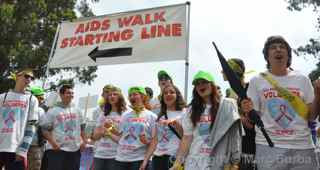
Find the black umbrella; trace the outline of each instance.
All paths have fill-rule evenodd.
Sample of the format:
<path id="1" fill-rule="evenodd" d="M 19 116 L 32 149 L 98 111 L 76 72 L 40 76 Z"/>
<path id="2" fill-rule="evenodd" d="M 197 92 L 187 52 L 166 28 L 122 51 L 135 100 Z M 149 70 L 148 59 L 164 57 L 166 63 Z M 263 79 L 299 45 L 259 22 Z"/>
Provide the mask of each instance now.
<path id="1" fill-rule="evenodd" d="M 236 74 L 230 67 L 228 63 L 224 57 L 218 49 L 215 43 L 213 42 L 212 41 L 213 45 L 214 46 L 218 56 L 220 62 L 224 73 L 226 77 L 227 78 L 231 88 L 233 89 L 240 99 L 240 100 L 248 98 L 246 93 L 246 89 L 243 87 L 239 78 Z M 249 113 L 249 118 L 252 122 L 258 126 L 258 127 L 262 132 L 268 143 L 270 147 L 273 147 L 274 145 L 266 131 L 265 131 L 263 122 L 262 121 L 256 110 L 251 110 Z"/>

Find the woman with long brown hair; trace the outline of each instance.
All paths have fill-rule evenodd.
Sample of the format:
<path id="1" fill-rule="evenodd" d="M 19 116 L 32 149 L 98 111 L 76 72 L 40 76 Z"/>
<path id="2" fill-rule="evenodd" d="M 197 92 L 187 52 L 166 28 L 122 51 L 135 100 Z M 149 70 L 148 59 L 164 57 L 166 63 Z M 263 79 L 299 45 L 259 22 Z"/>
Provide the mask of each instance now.
<path id="1" fill-rule="evenodd" d="M 231 99 L 220 98 L 213 78 L 209 72 L 199 71 L 194 77 L 192 84 L 194 85 L 193 93 L 193 97 L 186 115 L 183 120 L 183 136 L 178 151 L 176 160 L 172 169 L 176 170 L 181 168 L 181 165 L 184 163 L 185 170 L 205 170 L 209 169 L 216 170 L 221 170 L 225 168 L 238 168 L 237 164 L 240 162 L 240 120 L 237 105 L 235 100 Z"/>
<path id="2" fill-rule="evenodd" d="M 97 120 L 97 126 L 92 137 L 96 142 L 96 148 L 94 157 L 93 170 L 111 170 L 115 169 L 115 159 L 118 143 L 120 136 L 119 132 L 118 132 L 121 116 L 126 110 L 126 103 L 124 98 L 119 88 L 113 86 L 113 87 L 109 88 L 108 94 L 104 104 Z"/>
<path id="3" fill-rule="evenodd" d="M 174 159 L 175 161 L 176 154 L 183 132 L 181 124 L 182 124 L 182 118 L 185 113 L 185 107 L 186 105 L 181 93 L 177 87 L 171 84 L 164 86 L 160 99 L 160 112 L 157 120 L 158 122 L 158 144 L 156 150 L 152 159 L 152 164 L 153 170 L 167 170 L 172 166 Z"/>

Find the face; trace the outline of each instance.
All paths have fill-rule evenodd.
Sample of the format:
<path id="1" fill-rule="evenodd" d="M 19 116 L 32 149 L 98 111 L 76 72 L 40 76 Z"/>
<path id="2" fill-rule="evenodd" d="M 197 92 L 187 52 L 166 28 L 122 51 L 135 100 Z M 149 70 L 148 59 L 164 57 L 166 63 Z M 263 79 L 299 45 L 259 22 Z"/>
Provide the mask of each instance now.
<path id="1" fill-rule="evenodd" d="M 74 96 L 74 94 L 73 89 L 66 89 L 63 94 L 60 94 L 61 99 L 63 103 L 65 103 L 70 104 Z"/>
<path id="2" fill-rule="evenodd" d="M 204 98 L 210 96 L 211 92 L 212 94 L 212 90 L 211 83 L 210 82 L 206 80 L 200 79 L 201 80 L 197 80 L 195 84 L 195 87 L 197 92 L 200 96 L 200 97 Z"/>
<path id="3" fill-rule="evenodd" d="M 30 75 L 23 73 L 24 74 L 17 75 L 17 80 L 16 82 L 20 84 L 20 83 L 24 86 L 26 87 L 27 86 L 31 83 L 30 82 L 34 80 L 34 79 L 35 78 Z"/>
<path id="4" fill-rule="evenodd" d="M 103 90 L 102 97 L 107 101 L 109 93 L 110 93 L 110 90 L 105 90 L 104 92 Z"/>
<path id="5" fill-rule="evenodd" d="M 176 92 L 174 88 L 175 87 L 169 86 L 165 88 L 163 94 L 164 102 L 167 106 L 171 106 L 171 105 L 175 104 L 177 96 Z"/>
<path id="6" fill-rule="evenodd" d="M 159 80 L 159 84 L 161 91 L 162 91 L 164 87 L 171 84 L 171 80 L 167 77 L 163 76 L 164 77 L 160 77 Z"/>
<path id="7" fill-rule="evenodd" d="M 119 102 L 120 94 L 119 93 L 115 91 L 110 91 L 112 92 L 109 92 L 108 96 L 108 100 L 111 105 L 113 105 Z"/>
<path id="8" fill-rule="evenodd" d="M 270 64 L 271 68 L 274 67 L 283 67 L 287 68 L 287 64 L 289 59 L 288 52 L 285 44 L 281 43 L 272 43 L 268 49 L 268 60 Z"/>
<path id="9" fill-rule="evenodd" d="M 133 92 L 135 93 L 131 93 L 129 96 L 129 100 L 132 106 L 138 106 L 143 105 L 143 95 L 137 92 Z"/>

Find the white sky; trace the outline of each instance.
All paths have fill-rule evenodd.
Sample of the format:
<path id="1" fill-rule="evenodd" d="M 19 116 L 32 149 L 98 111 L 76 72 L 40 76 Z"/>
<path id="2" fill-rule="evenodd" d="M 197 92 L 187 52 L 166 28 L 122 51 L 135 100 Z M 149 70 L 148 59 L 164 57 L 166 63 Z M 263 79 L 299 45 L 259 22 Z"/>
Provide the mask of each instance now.
<path id="1" fill-rule="evenodd" d="M 190 100 L 192 87 L 191 83 L 193 75 L 199 70 L 205 70 L 210 72 L 214 75 L 216 83 L 224 89 L 228 88 L 228 84 L 224 82 L 220 73 L 221 67 L 211 42 L 215 41 L 219 48 L 226 58 L 233 57 L 242 58 L 245 62 L 247 70 L 264 71 L 266 63 L 263 58 L 262 51 L 263 45 L 267 37 L 271 35 L 280 35 L 284 36 L 291 46 L 295 48 L 306 43 L 310 37 L 316 34 L 316 14 L 310 9 L 305 9 L 301 12 L 292 12 L 286 9 L 288 4 L 282 0 L 245 0 L 241 1 L 227 0 L 220 1 L 214 0 L 191 0 L 190 38 L 189 57 L 190 59 L 188 96 Z M 92 86 L 84 85 L 76 85 L 76 99 L 91 94 L 100 94 L 103 86 L 110 83 L 119 86 L 123 91 L 125 96 L 127 96 L 127 90 L 130 86 L 137 85 L 150 86 L 154 91 L 155 95 L 159 94 L 159 89 L 157 85 L 157 72 L 162 69 L 167 70 L 180 90 L 184 92 L 184 86 L 185 72 L 184 61 L 177 62 L 166 62 L 116 65 L 110 66 L 100 66 L 97 72 L 98 76 Z M 99 0 L 101 1 L 90 5 L 96 15 L 103 15 L 132 10 L 175 4 L 186 2 L 179 0 L 119 0 L 115 1 Z M 299 70 L 306 75 L 315 68 L 316 60 L 310 57 L 306 60 L 302 57 L 293 56 L 293 62 L 292 66 L 295 70 Z"/>

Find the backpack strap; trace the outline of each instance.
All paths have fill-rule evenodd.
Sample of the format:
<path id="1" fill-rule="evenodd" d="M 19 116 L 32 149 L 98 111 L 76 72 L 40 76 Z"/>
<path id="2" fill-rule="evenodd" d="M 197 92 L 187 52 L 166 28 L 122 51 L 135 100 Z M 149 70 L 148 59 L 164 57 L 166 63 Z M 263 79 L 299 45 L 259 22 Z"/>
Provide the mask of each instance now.
<path id="1" fill-rule="evenodd" d="M 2 103 L 4 105 L 8 92 L 6 92 Z"/>
<path id="2" fill-rule="evenodd" d="M 181 140 L 182 137 L 181 137 L 175 129 L 174 127 L 169 124 L 168 125 L 169 129 Z M 164 115 L 166 120 L 168 120 L 168 117 L 166 112 Z"/>

